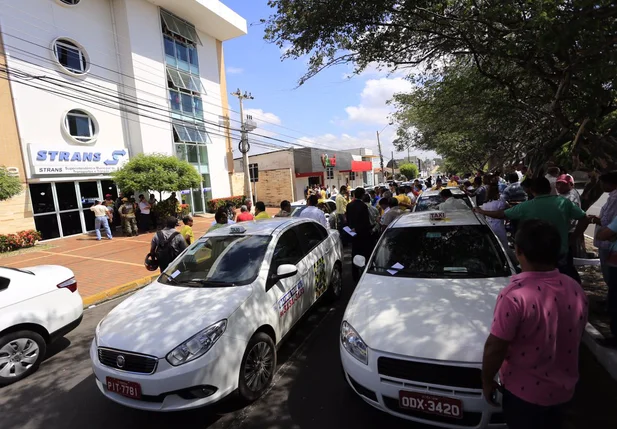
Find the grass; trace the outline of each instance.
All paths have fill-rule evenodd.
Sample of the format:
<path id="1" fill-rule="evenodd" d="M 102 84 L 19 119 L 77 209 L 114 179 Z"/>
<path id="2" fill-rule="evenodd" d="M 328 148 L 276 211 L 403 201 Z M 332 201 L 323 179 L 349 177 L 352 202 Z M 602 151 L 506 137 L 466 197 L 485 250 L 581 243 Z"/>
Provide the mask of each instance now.
<path id="1" fill-rule="evenodd" d="M 40 244 L 33 247 L 23 249 L 19 249 L 14 251 L 0 253 L 0 259 L 15 256 L 46 250 L 56 247 L 58 247 L 50 244 Z"/>

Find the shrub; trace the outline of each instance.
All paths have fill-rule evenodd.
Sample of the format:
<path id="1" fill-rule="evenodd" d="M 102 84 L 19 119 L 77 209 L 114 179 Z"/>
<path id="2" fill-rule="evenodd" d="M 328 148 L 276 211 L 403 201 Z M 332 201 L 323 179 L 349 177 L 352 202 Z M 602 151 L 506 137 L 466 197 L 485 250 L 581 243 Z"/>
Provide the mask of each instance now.
<path id="1" fill-rule="evenodd" d="M 20 249 L 32 247 L 36 244 L 37 241 L 41 239 L 41 233 L 35 230 L 28 230 L 26 231 L 21 231 L 14 234 L 0 234 L 0 252 L 7 252 Z"/>
<path id="2" fill-rule="evenodd" d="M 208 211 L 213 214 L 219 207 L 223 207 L 229 202 L 233 204 L 236 208 L 241 206 L 246 198 L 245 196 L 230 196 L 232 197 L 224 198 L 214 199 L 207 201 Z"/>

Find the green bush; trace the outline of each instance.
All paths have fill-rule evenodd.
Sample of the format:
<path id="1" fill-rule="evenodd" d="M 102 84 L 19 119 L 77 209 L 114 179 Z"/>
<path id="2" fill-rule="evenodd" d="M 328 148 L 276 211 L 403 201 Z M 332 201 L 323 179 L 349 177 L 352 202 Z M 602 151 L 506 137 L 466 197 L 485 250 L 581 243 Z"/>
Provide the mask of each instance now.
<path id="1" fill-rule="evenodd" d="M 245 196 L 233 196 L 226 198 L 212 199 L 207 202 L 208 210 L 210 213 L 214 213 L 220 207 L 225 207 L 228 202 L 232 203 L 236 208 L 241 206 L 245 200 Z"/>

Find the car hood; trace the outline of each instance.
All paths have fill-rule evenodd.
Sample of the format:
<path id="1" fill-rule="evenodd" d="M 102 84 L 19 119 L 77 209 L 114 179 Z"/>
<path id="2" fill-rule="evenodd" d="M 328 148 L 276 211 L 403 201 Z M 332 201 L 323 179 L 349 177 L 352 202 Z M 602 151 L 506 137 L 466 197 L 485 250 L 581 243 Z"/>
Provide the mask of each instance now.
<path id="1" fill-rule="evenodd" d="M 101 322 L 97 330 L 98 346 L 146 354 L 163 358 L 174 348 L 201 330 L 223 319 L 227 319 L 252 293 L 252 286 L 209 288 L 184 287 L 165 285 L 155 282 L 135 294 L 113 309 Z"/>
<path id="2" fill-rule="evenodd" d="M 490 330 L 497 294 L 509 283 L 509 278 L 449 279 L 392 278 L 385 276 L 365 274 L 357 287 L 344 316 L 371 349 L 407 356 L 429 359 L 477 363 L 482 361 L 483 347 Z"/>

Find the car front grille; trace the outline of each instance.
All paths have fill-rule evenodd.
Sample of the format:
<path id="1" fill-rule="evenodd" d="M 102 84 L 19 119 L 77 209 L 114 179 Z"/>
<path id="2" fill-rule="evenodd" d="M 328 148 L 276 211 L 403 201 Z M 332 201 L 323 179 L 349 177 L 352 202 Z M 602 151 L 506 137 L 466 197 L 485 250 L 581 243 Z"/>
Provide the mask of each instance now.
<path id="1" fill-rule="evenodd" d="M 104 348 L 98 348 L 98 353 L 99 361 L 104 365 L 118 370 L 137 373 L 147 374 L 151 374 L 155 372 L 157 366 L 158 360 L 157 358 L 150 356 L 117 350 Z"/>
<path id="2" fill-rule="evenodd" d="M 462 367 L 403 360 L 385 357 L 378 357 L 378 370 L 379 374 L 384 376 L 437 385 L 473 389 L 481 389 L 481 370 L 477 368 Z"/>

